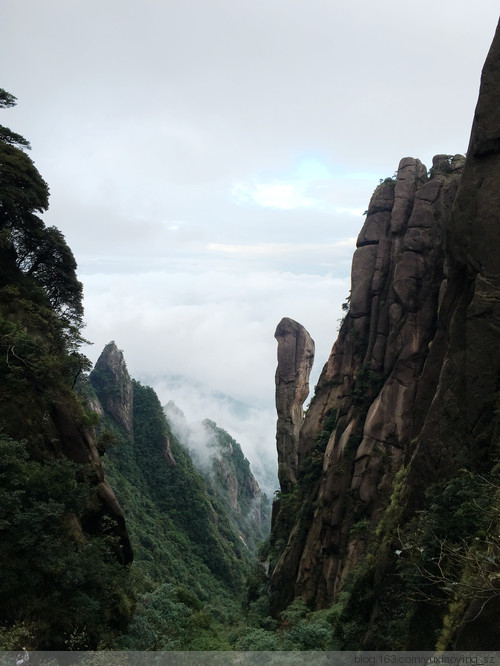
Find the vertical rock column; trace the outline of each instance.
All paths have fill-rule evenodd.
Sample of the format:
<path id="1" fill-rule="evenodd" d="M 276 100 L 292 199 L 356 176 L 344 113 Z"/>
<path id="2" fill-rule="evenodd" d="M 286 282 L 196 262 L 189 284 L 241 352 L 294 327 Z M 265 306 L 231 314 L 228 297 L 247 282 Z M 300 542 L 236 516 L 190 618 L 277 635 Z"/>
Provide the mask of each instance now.
<path id="1" fill-rule="evenodd" d="M 90 376 L 90 380 L 96 391 L 102 406 L 110 415 L 130 436 L 133 432 L 133 390 L 132 381 L 127 369 L 123 354 L 117 347 L 114 341 L 107 344 L 100 356 Z"/>
<path id="2" fill-rule="evenodd" d="M 283 318 L 276 329 L 275 336 L 278 343 L 278 365 L 276 373 L 276 405 L 278 417 L 277 428 L 278 476 L 282 493 L 290 493 L 297 482 L 298 450 L 298 444 L 299 432 L 304 418 L 303 405 L 309 393 L 309 377 L 314 359 L 314 342 L 305 328 L 300 324 L 289 318 Z"/>
<path id="3" fill-rule="evenodd" d="M 443 239 L 465 159 L 460 156 L 439 155 L 434 159 L 429 178 L 425 166 L 416 158 L 405 158 L 400 162 L 396 180 L 386 179 L 376 190 L 369 205 L 367 218 L 359 236 L 353 260 L 350 308 L 326 366 L 318 382 L 315 398 L 300 428 L 296 467 L 281 471 L 288 481 L 301 478 L 318 438 L 324 431 L 328 414 L 336 412 L 336 423 L 325 432 L 329 437 L 317 482 L 302 490 L 301 505 L 313 508 L 315 513 L 305 522 L 304 512 L 273 523 L 273 531 L 286 545 L 275 567 L 271 584 L 275 612 L 282 610 L 292 599 L 286 588 L 293 586 L 294 594 L 317 608 L 325 608 L 334 601 L 366 551 L 374 532 L 352 530 L 353 526 L 364 521 L 374 528 L 386 506 L 397 472 L 411 454 L 414 433 L 430 400 L 425 394 L 416 401 L 416 394 L 436 328 L 439 297 L 445 275 Z"/>

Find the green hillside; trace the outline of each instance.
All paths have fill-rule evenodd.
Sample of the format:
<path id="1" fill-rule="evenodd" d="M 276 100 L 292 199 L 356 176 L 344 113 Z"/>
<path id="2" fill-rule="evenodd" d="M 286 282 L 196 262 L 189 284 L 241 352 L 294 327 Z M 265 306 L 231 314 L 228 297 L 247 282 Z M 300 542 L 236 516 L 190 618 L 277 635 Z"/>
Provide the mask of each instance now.
<path id="1" fill-rule="evenodd" d="M 88 361 L 78 352 L 82 319 L 81 286 L 76 277 L 76 262 L 61 233 L 53 227 L 46 227 L 39 215 L 48 208 L 48 188 L 26 152 L 30 144 L 6 127 L 0 129 L 0 650 L 18 649 L 23 643 L 39 649 L 93 649 L 106 644 L 125 627 L 133 607 L 126 564 L 130 559 L 130 549 L 121 511 L 111 508 L 112 493 L 105 482 L 95 443 L 89 428 L 91 418 L 72 388 Z M 0 89 L 0 108 L 13 106 L 16 99 Z"/>
<path id="2" fill-rule="evenodd" d="M 195 467 L 187 450 L 173 434 L 155 391 L 129 378 L 122 355 L 111 342 L 103 352 L 85 388 L 91 404 L 103 404 L 104 415 L 98 427 L 102 445 L 107 448 L 103 459 L 107 477 L 124 512 L 134 552 L 134 561 L 131 572 L 138 599 L 136 613 L 127 633 L 116 640 L 114 647 L 122 649 L 195 649 L 228 648 L 227 631 L 241 620 L 243 593 L 252 558 L 251 551 L 233 528 L 235 511 Z M 235 442 L 241 468 L 237 466 L 243 490 L 248 463 Z M 125 396 L 122 408 L 111 402 L 113 397 Z M 129 421 L 128 408 L 131 412 L 132 430 L 128 431 L 126 425 Z M 126 397 L 130 394 L 132 398 L 128 407 Z M 112 404 L 111 412 L 105 407 Z"/>

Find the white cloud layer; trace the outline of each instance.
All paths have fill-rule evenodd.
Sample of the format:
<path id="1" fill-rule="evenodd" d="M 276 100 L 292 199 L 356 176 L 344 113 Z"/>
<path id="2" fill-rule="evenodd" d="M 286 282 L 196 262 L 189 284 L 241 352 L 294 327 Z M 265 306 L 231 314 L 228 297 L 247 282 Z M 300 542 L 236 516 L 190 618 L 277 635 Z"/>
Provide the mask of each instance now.
<path id="1" fill-rule="evenodd" d="M 341 304 L 348 292 L 351 254 L 370 197 L 380 178 L 392 175 L 404 155 L 420 157 L 428 167 L 433 154 L 466 152 L 483 63 L 499 17 L 497 0 L 483 0 L 457 5 L 456 0 L 378 1 L 221 0 L 126 0 L 45 0 L 41 3 L 1 0 L 0 57 L 5 65 L 0 85 L 18 97 L 18 107 L 1 111 L 0 122 L 27 137 L 33 145 L 32 158 L 51 188 L 51 207 L 45 219 L 61 229 L 75 254 L 85 288 L 86 336 L 96 343 L 90 352 L 93 359 L 111 338 L 123 349 L 132 374 L 177 373 L 199 379 L 260 409 L 272 411 L 276 355 L 273 333 L 282 316 L 293 317 L 307 327 L 317 344 L 316 374 L 325 362 L 336 333 Z M 256 437 L 275 445 L 270 421 L 255 419 Z"/>
<path id="2" fill-rule="evenodd" d="M 113 339 L 124 352 L 132 376 L 144 375 L 179 374 L 194 378 L 249 404 L 269 408 L 273 405 L 276 358 L 275 328 L 283 316 L 288 316 L 304 323 L 317 344 L 317 375 L 326 359 L 335 336 L 341 312 L 340 304 L 349 291 L 349 279 L 307 274 L 268 272 L 215 272 L 198 273 L 157 271 L 137 274 L 98 274 L 85 276 L 87 325 L 85 335 L 96 344 L 88 352 L 94 361 L 106 343 Z M 201 416 L 211 418 L 209 412 Z"/>

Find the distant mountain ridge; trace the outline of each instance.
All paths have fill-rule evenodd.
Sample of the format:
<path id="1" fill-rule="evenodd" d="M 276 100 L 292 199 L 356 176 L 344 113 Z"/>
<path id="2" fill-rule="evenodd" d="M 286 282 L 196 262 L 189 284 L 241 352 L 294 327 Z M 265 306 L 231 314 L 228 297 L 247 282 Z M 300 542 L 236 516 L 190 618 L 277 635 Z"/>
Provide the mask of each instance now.
<path id="1" fill-rule="evenodd" d="M 266 495 L 262 493 L 239 443 L 213 421 L 206 419 L 197 424 L 188 424 L 182 412 L 174 403 L 170 402 L 163 408 L 175 435 L 188 447 L 194 463 L 214 492 L 228 510 L 229 517 L 234 527 L 247 547 L 256 555 L 258 544 L 268 537 L 270 526 L 270 502 Z"/>
<path id="2" fill-rule="evenodd" d="M 274 440 L 274 431 L 276 420 L 274 409 L 249 405 L 226 394 L 204 383 L 183 375 L 166 374 L 139 374 L 139 381 L 153 387 L 164 405 L 172 401 L 181 409 L 189 423 L 193 424 L 207 418 L 214 421 L 233 436 L 238 441 L 251 464 L 253 473 L 257 479 L 260 487 L 268 496 L 272 496 L 278 486 L 276 454 Z"/>
<path id="3" fill-rule="evenodd" d="M 103 420 L 97 430 L 107 443 L 104 463 L 107 477 L 123 509 L 134 551 L 134 567 L 141 578 L 143 590 L 156 590 L 173 604 L 179 603 L 175 586 L 188 590 L 195 606 L 204 604 L 207 589 L 214 588 L 218 599 L 240 593 L 258 542 L 266 537 L 269 529 L 269 503 L 263 497 L 237 442 L 211 422 L 205 422 L 202 427 L 207 439 L 211 439 L 214 456 L 209 481 L 196 469 L 186 446 L 180 440 L 165 414 L 154 390 L 130 378 L 122 352 L 113 341 L 105 347 L 89 377 L 87 391 L 91 404 L 100 403 Z M 138 600 L 138 608 L 128 632 L 118 640 L 117 646 L 126 649 L 150 649 L 157 639 L 164 647 L 173 645 L 167 625 L 157 638 L 141 636 L 138 627 L 147 620 L 148 610 L 141 595 Z M 183 631 L 184 640 L 192 639 L 188 632 Z"/>

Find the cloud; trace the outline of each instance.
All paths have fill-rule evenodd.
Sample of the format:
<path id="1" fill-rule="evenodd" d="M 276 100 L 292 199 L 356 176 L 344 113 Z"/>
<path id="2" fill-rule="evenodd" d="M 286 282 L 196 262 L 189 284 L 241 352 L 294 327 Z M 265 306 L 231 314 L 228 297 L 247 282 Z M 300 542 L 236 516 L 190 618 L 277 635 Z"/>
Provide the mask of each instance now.
<path id="1" fill-rule="evenodd" d="M 209 418 L 228 431 L 240 444 L 261 484 L 270 492 L 270 474 L 276 459 L 275 438 L 274 376 L 277 360 L 274 332 L 282 316 L 293 317 L 307 328 L 316 342 L 316 360 L 311 379 L 312 390 L 331 348 L 342 313 L 339 305 L 349 292 L 348 280 L 328 276 L 271 272 L 207 272 L 203 274 L 157 271 L 140 274 L 100 274 L 84 276 L 87 327 L 83 333 L 96 344 L 85 350 L 95 362 L 106 342 L 114 339 L 123 351 L 131 375 L 154 387 L 164 404 L 173 399 L 191 422 Z M 236 412 L 216 395 L 217 390 L 249 406 L 245 413 Z M 171 375 L 181 376 L 183 380 L 176 383 L 164 379 Z"/>
<path id="2" fill-rule="evenodd" d="M 378 178 L 372 174 L 357 172 L 349 172 L 339 165 L 332 166 L 324 160 L 309 155 L 301 157 L 294 166 L 290 165 L 290 173 L 284 179 L 275 178 L 271 181 L 263 182 L 258 174 L 248 181 L 239 181 L 232 186 L 232 195 L 235 202 L 241 205 L 251 205 L 288 210 L 300 208 L 312 208 L 359 215 L 358 209 L 354 209 L 348 205 L 352 200 L 352 193 L 357 189 L 358 196 L 360 183 L 371 188 Z"/>
<path id="3" fill-rule="evenodd" d="M 85 290 L 86 336 L 96 343 L 88 352 L 94 360 L 111 338 L 121 345 L 134 375 L 160 370 L 192 376 L 262 409 L 272 409 L 276 355 L 273 333 L 281 316 L 293 317 L 307 327 L 317 344 L 316 374 L 328 357 L 347 292 L 353 242 L 363 223 L 362 215 L 380 178 L 392 176 L 402 156 L 420 157 L 429 167 L 433 154 L 466 151 L 482 68 L 498 19 L 498 1 L 481 0 L 456 8 L 456 0 L 422 0 L 417 4 L 393 0 L 337 2 L 287 0 L 240 2 L 231 0 L 103 1 L 69 2 L 65 0 L 26 3 L 3 0 L 0 30 L 0 57 L 8 64 L 1 85 L 19 98 L 18 107 L 3 111 L 3 122 L 31 140 L 32 156 L 51 189 L 51 206 L 44 219 L 62 230 L 76 257 Z M 257 429 L 268 442 L 274 441 L 270 425 L 255 419 Z"/>
<path id="4" fill-rule="evenodd" d="M 318 373 L 328 356 L 341 314 L 340 304 L 350 289 L 348 280 L 328 276 L 270 272 L 207 272 L 202 275 L 188 273 L 156 271 L 134 275 L 120 274 L 100 274 L 84 276 L 86 319 L 88 323 L 84 335 L 96 344 L 87 350 L 94 361 L 108 340 L 114 339 L 123 351 L 132 374 L 179 374 L 198 379 L 244 402 L 273 408 L 276 358 L 275 328 L 282 317 L 288 316 L 297 320 L 307 328 L 317 343 Z"/>
<path id="5" fill-rule="evenodd" d="M 145 381 L 155 389 L 166 409 L 166 414 L 172 425 L 175 433 L 188 447 L 196 452 L 201 463 L 206 463 L 211 455 L 210 446 L 214 438 L 199 421 L 206 415 L 220 427 L 226 430 L 240 444 L 262 489 L 270 498 L 278 487 L 275 436 L 276 414 L 274 409 L 248 406 L 212 389 L 208 386 L 179 375 L 175 376 L 146 376 Z M 181 408 L 182 416 L 177 412 Z"/>
<path id="6" fill-rule="evenodd" d="M 347 238 L 331 244 L 325 243 L 265 243 L 236 245 L 232 244 L 210 243 L 207 246 L 207 250 L 213 252 L 231 254 L 252 256 L 256 255 L 273 256 L 287 254 L 303 254 L 308 252 L 323 253 L 332 252 L 341 248 L 347 248 L 351 249 L 355 246 L 356 238 Z"/>
<path id="7" fill-rule="evenodd" d="M 303 195 L 307 185 L 299 181 L 295 182 L 289 182 L 275 181 L 275 182 L 263 184 L 256 183 L 252 184 L 237 183 L 233 188 L 232 194 L 236 200 L 241 203 L 245 203 L 252 202 L 258 205 L 265 207 L 277 208 L 285 210 L 297 208 L 321 207 L 321 201 L 309 198 Z"/>

